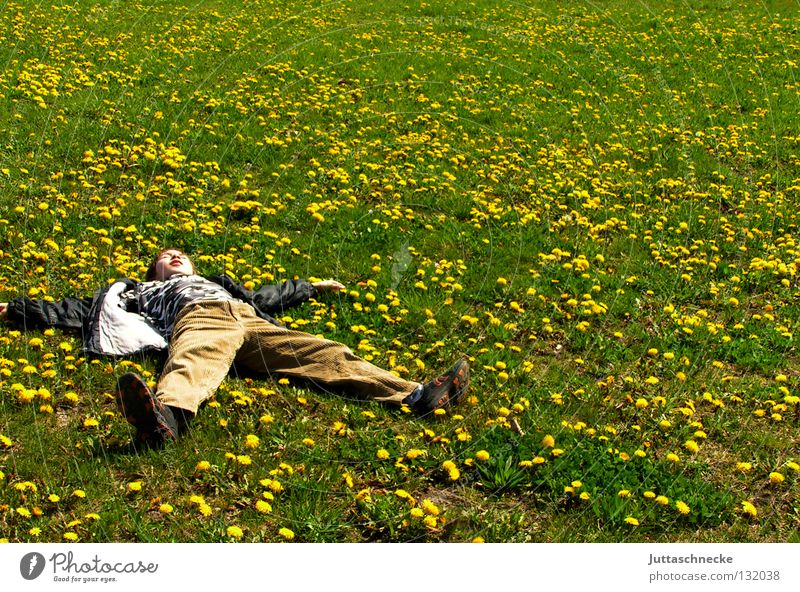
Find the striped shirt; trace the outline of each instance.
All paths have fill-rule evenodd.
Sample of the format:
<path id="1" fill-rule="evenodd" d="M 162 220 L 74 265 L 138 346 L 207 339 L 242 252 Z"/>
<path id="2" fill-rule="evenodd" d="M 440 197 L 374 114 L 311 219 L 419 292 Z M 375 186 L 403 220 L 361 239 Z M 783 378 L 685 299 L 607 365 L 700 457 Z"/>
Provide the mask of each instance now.
<path id="1" fill-rule="evenodd" d="M 175 275 L 164 281 L 157 281 L 145 282 L 138 285 L 135 290 L 126 292 L 122 296 L 122 301 L 127 310 L 135 308 L 139 314 L 149 321 L 153 326 L 165 339 L 170 339 L 178 313 L 186 306 L 191 303 L 204 300 L 221 301 L 237 301 L 232 295 L 219 285 L 197 275 Z"/>

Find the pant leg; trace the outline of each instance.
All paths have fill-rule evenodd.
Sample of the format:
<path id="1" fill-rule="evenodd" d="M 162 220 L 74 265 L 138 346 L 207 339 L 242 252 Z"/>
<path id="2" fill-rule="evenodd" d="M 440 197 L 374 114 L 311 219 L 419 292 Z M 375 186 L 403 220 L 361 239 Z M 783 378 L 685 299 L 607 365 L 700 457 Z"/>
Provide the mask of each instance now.
<path id="1" fill-rule="evenodd" d="M 418 387 L 418 383 L 407 381 L 358 357 L 346 346 L 340 343 L 316 337 L 310 334 L 273 325 L 257 316 L 250 306 L 248 311 L 242 311 L 242 322 L 246 330 L 244 342 L 236 357 L 236 361 L 256 371 L 271 373 L 308 380 L 323 390 L 331 389 L 342 395 L 391 403 L 398 405 Z"/>
<path id="2" fill-rule="evenodd" d="M 156 396 L 164 404 L 195 413 L 202 402 L 213 395 L 228 373 L 235 356 L 244 339 L 245 331 L 230 308 L 232 303 L 223 301 L 204 301 L 192 304 L 179 314 L 170 342 L 169 356 L 157 386 Z"/>

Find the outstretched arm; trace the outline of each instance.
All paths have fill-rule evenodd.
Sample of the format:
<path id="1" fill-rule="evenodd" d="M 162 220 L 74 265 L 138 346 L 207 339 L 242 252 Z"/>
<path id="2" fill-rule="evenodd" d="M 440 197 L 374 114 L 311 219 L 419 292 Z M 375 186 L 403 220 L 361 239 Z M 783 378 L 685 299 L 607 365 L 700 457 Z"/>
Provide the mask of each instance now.
<path id="1" fill-rule="evenodd" d="M 339 282 L 335 280 L 330 279 L 311 283 L 312 285 L 318 292 L 323 292 L 327 291 L 338 292 L 344 290 L 345 286 Z"/>
<path id="2" fill-rule="evenodd" d="M 24 297 L 0 304 L 0 319 L 10 321 L 26 329 L 54 327 L 62 329 L 80 329 L 90 309 L 92 298 L 67 298 L 63 300 L 51 302 Z"/>

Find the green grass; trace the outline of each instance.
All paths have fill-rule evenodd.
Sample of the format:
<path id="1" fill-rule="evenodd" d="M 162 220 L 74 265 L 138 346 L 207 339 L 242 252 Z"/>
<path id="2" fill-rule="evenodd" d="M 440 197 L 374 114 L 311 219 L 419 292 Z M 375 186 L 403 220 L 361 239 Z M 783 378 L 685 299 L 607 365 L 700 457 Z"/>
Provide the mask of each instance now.
<path id="1" fill-rule="evenodd" d="M 674 542 L 797 541 L 800 523 L 797 436 L 798 223 L 797 2 L 662 2 L 658 7 L 628 2 L 544 2 L 532 7 L 482 0 L 465 5 L 290 2 L 51 3 L 6 3 L 0 20 L 0 300 L 85 295 L 119 276 L 139 278 L 162 245 L 188 250 L 203 274 L 225 272 L 254 285 L 296 277 L 337 278 L 349 289 L 288 312 L 284 323 L 340 341 L 411 380 L 426 380 L 465 355 L 472 364 L 471 400 L 430 420 L 260 377 L 232 374 L 179 442 L 161 451 L 136 451 L 112 397 L 116 376 L 132 369 L 158 379 L 159 359 L 85 359 L 77 336 L 2 328 L 0 346 L 0 539 L 11 541 L 228 541 L 230 525 L 242 528 L 244 541 L 296 541 Z"/>

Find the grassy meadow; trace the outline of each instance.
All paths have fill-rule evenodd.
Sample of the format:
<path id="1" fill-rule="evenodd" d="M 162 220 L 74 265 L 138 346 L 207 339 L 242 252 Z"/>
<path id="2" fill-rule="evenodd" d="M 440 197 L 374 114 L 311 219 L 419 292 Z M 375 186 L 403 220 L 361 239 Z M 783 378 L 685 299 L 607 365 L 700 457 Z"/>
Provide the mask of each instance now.
<path id="1" fill-rule="evenodd" d="M 134 370 L 156 381 L 161 361 L 156 358 L 94 359 L 81 355 L 79 336 L 58 331 L 26 332 L 5 324 L 0 332 L 0 540 L 7 542 L 312 542 L 401 541 L 492 542 L 800 542 L 800 376 L 797 347 L 800 318 L 798 215 L 800 208 L 800 5 L 794 0 L 543 1 L 397 2 L 291 0 L 9 1 L 0 7 L 0 299 L 86 296 L 119 277 L 141 279 L 153 255 L 168 245 L 188 251 L 203 275 L 224 271 L 250 288 L 294 277 L 341 280 L 348 291 L 319 297 L 281 318 L 285 325 L 346 343 L 362 356 L 411 380 L 426 381 L 464 357 L 472 365 L 472 389 L 464 403 L 432 418 L 311 390 L 302 384 L 233 372 L 180 441 L 162 450 L 136 450 L 112 397 L 117 375 Z"/>

